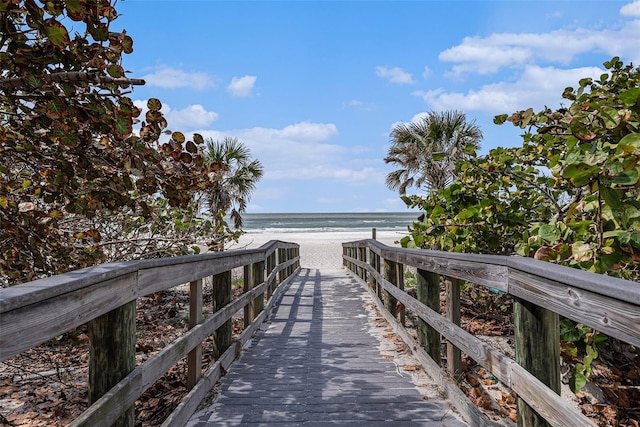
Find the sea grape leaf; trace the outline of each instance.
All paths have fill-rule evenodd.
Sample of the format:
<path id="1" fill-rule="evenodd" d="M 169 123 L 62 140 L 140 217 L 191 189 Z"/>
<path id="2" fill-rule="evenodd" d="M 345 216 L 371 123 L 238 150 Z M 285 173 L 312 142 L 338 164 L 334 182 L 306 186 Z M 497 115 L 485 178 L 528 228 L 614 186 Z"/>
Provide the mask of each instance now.
<path id="1" fill-rule="evenodd" d="M 621 173 L 614 177 L 613 183 L 624 186 L 628 186 L 635 185 L 638 181 L 639 177 L 639 173 L 637 167 L 636 169 L 632 169 Z"/>

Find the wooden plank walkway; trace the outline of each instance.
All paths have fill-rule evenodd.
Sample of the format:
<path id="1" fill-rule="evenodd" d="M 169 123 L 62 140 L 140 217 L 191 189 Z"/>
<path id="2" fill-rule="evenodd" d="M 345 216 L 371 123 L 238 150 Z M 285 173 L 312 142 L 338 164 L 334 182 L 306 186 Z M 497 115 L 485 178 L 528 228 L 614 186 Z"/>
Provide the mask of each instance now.
<path id="1" fill-rule="evenodd" d="M 258 333 L 253 344 L 222 380 L 217 398 L 211 406 L 195 414 L 188 423 L 187 427 L 222 426 L 297 426 L 301 425 L 434 426 L 462 427 L 467 425 L 454 417 L 446 401 L 435 398 L 424 400 L 406 372 L 399 370 L 393 361 L 383 358 L 380 352 L 378 339 L 369 332 L 368 315 L 363 305 L 368 295 L 357 282 L 342 271 L 323 272 L 313 269 L 303 269 L 284 294 L 265 330 Z"/>

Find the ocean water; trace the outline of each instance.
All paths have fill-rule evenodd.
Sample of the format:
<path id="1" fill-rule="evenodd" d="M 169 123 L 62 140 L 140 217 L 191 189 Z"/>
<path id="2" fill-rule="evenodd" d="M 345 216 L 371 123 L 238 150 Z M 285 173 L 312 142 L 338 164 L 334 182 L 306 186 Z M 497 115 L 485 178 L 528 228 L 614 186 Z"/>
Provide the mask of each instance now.
<path id="1" fill-rule="evenodd" d="M 248 233 L 277 232 L 320 232 L 369 230 L 373 228 L 380 230 L 393 230 L 406 231 L 408 226 L 417 219 L 420 213 L 288 213 L 276 214 L 271 213 L 267 214 L 245 214 L 243 230 Z"/>

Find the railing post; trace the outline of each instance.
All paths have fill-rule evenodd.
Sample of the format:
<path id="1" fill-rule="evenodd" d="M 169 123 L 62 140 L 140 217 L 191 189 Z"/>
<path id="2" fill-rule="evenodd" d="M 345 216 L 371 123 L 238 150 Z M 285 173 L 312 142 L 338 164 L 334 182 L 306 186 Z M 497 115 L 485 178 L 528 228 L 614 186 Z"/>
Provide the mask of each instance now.
<path id="1" fill-rule="evenodd" d="M 119 307 L 93 320 L 88 323 L 89 347 L 89 406 L 95 402 L 131 372 L 135 367 L 136 325 L 136 301 L 134 300 Z M 134 407 L 122 408 L 123 413 L 112 426 L 125 427 L 133 427 L 135 418 Z"/>
<path id="2" fill-rule="evenodd" d="M 405 287 L 404 276 L 404 264 L 400 263 L 396 263 L 396 276 L 398 281 L 397 285 L 400 290 L 404 291 Z M 401 325 L 405 325 L 406 316 L 406 312 L 404 304 L 401 304 L 399 312 L 399 320 Z"/>
<path id="3" fill-rule="evenodd" d="M 445 281 L 447 316 L 448 320 L 458 326 L 460 326 L 460 287 L 458 279 L 452 278 L 448 278 Z M 447 363 L 450 373 L 455 376 L 461 373 L 461 351 L 450 342 L 448 340 L 446 344 L 447 354 Z"/>
<path id="4" fill-rule="evenodd" d="M 252 283 L 251 287 L 253 288 L 261 284 L 265 279 L 265 261 L 261 261 L 256 263 L 251 266 L 252 272 Z M 264 308 L 264 293 L 262 293 L 253 300 L 253 318 L 256 318 Z"/>
<path id="5" fill-rule="evenodd" d="M 417 269 L 417 278 L 416 291 L 418 301 L 424 304 L 436 312 L 440 313 L 440 277 L 438 274 L 420 269 Z M 419 318 L 418 321 L 418 336 L 420 344 L 434 361 L 440 365 L 442 360 L 440 347 L 441 343 L 441 337 L 438 331 Z"/>
<path id="6" fill-rule="evenodd" d="M 269 256 L 267 262 L 267 266 L 266 277 L 269 277 L 279 262 L 277 258 L 278 254 L 278 249 Z M 277 273 L 267 287 L 267 299 L 270 299 L 272 294 L 274 290 L 278 284 L 278 275 Z"/>
<path id="7" fill-rule="evenodd" d="M 363 247 L 358 249 L 359 253 L 359 258 L 358 256 L 359 261 L 363 262 L 364 264 L 366 261 L 366 249 L 367 248 Z M 360 277 L 362 280 L 366 280 L 366 277 L 367 273 L 365 268 L 364 267 L 360 267 Z"/>
<path id="8" fill-rule="evenodd" d="M 377 258 L 375 253 L 370 249 L 369 250 L 369 262 L 373 270 L 377 270 L 376 265 L 376 260 Z M 369 287 L 375 290 L 377 286 L 375 276 L 372 274 L 369 275 L 368 283 Z"/>
<path id="9" fill-rule="evenodd" d="M 278 250 L 278 256 L 276 264 L 278 266 L 286 261 L 286 249 L 281 248 L 279 249 Z M 286 272 L 285 270 L 280 270 L 277 275 L 278 277 L 278 281 L 277 279 L 276 285 L 272 291 L 273 292 L 274 291 L 276 286 L 283 282 L 285 278 Z"/>
<path id="10" fill-rule="evenodd" d="M 390 282 L 393 286 L 397 286 L 398 281 L 397 276 L 396 263 L 385 259 L 384 262 L 384 277 L 386 281 Z M 385 307 L 390 314 L 395 317 L 396 316 L 397 300 L 388 292 L 384 290 L 384 301 Z"/>
<path id="11" fill-rule="evenodd" d="M 382 273 L 382 263 L 383 259 L 380 255 L 376 254 L 375 253 L 376 261 L 376 270 L 378 274 Z M 379 299 L 382 301 L 383 297 L 382 292 L 382 288 L 380 284 L 376 282 L 376 293 Z"/>
<path id="12" fill-rule="evenodd" d="M 540 380 L 560 396 L 560 348 L 559 315 L 520 298 L 514 298 L 514 317 L 515 361 Z M 523 400 L 518 397 L 517 401 L 518 427 L 541 427 L 550 425 Z"/>
<path id="13" fill-rule="evenodd" d="M 221 309 L 226 305 L 231 302 L 232 297 L 231 276 L 231 270 L 212 276 L 213 298 L 213 313 Z M 214 332 L 214 349 L 213 354 L 215 359 L 218 359 L 231 344 L 232 340 L 232 328 L 231 319 L 229 319 Z"/>
<path id="14" fill-rule="evenodd" d="M 348 268 L 348 265 L 345 257 L 348 253 L 348 248 L 343 246 L 342 251 L 343 256 L 342 261 L 343 267 Z"/>
<path id="15" fill-rule="evenodd" d="M 201 279 L 190 282 L 189 305 L 189 317 L 188 328 L 191 329 L 202 322 L 203 318 L 202 313 L 203 294 L 202 287 L 202 280 Z M 187 389 L 191 390 L 200 379 L 202 370 L 202 347 L 199 343 L 188 355 L 187 362 Z"/>
<path id="16" fill-rule="evenodd" d="M 253 271 L 252 265 L 245 265 L 243 269 L 243 292 L 246 293 L 250 291 L 254 287 L 254 283 L 252 275 Z M 243 312 L 244 316 L 243 317 L 244 327 L 247 328 L 252 322 L 254 318 L 253 311 L 254 301 L 250 301 L 244 308 Z"/>

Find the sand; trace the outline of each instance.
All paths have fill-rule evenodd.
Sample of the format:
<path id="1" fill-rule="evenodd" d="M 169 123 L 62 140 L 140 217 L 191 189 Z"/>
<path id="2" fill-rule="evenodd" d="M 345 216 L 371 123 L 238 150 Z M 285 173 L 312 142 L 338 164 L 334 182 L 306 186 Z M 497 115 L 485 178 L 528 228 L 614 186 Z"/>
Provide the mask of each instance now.
<path id="1" fill-rule="evenodd" d="M 262 233 L 245 233 L 238 242 L 227 249 L 257 248 L 271 240 L 278 240 L 300 244 L 301 267 L 306 268 L 315 268 L 323 271 L 340 270 L 342 266 L 342 243 L 371 238 L 371 230 L 364 231 L 326 232 L 290 232 L 280 233 L 276 232 Z M 376 237 L 378 241 L 389 246 L 400 246 L 393 243 L 399 240 L 408 233 L 397 231 L 387 231 L 377 230 Z"/>

